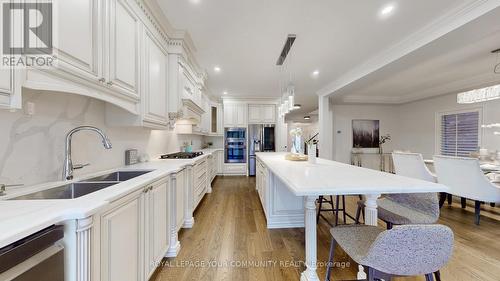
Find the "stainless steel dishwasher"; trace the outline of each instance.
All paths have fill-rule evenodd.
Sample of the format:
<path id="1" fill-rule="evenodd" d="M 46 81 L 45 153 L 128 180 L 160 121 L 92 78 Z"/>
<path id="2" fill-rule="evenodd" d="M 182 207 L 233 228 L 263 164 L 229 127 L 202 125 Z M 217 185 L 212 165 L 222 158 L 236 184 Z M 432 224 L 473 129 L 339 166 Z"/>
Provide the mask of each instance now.
<path id="1" fill-rule="evenodd" d="M 64 247 L 55 243 L 64 237 L 64 231 L 63 226 L 53 225 L 0 249 L 0 280 L 5 281 L 64 281 Z"/>

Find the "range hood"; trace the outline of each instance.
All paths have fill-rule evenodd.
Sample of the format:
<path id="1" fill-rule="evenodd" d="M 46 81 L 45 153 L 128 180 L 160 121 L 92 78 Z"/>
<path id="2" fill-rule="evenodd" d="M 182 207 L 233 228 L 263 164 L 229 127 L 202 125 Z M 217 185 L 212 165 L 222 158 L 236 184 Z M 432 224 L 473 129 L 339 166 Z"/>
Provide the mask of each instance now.
<path id="1" fill-rule="evenodd" d="M 195 127 L 201 123 L 202 114 L 206 113 L 202 108 L 190 99 L 182 99 L 182 106 L 181 115 L 175 125 L 177 134 L 193 134 L 193 127 Z"/>

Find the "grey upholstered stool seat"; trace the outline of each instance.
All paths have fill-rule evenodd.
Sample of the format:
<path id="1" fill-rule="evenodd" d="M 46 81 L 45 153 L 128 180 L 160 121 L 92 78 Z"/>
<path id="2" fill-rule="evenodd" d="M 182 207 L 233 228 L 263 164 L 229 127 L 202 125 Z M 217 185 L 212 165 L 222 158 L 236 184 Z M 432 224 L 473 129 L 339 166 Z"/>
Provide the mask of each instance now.
<path id="1" fill-rule="evenodd" d="M 378 211 L 378 217 L 390 225 L 417 224 L 434 224 L 439 218 L 439 200 L 437 194 L 431 193 L 425 193 L 421 194 L 397 194 L 389 195 L 378 200 L 377 199 Z M 360 209 L 365 207 L 363 199 L 358 202 L 358 211 L 356 217 L 356 221 L 359 222 Z"/>
<path id="2" fill-rule="evenodd" d="M 426 275 L 427 280 L 433 280 L 432 274 L 437 271 L 447 263 L 452 253 L 453 247 L 453 232 L 445 225 L 407 225 L 397 226 L 390 230 L 382 230 L 374 226 L 356 225 L 335 227 L 330 230 L 332 237 L 332 242 L 329 261 L 325 280 L 330 280 L 331 266 L 334 260 L 334 251 L 337 243 L 356 263 L 367 267 L 368 280 L 374 280 L 374 276 L 382 276 L 386 278 L 392 276 L 405 276 Z"/>

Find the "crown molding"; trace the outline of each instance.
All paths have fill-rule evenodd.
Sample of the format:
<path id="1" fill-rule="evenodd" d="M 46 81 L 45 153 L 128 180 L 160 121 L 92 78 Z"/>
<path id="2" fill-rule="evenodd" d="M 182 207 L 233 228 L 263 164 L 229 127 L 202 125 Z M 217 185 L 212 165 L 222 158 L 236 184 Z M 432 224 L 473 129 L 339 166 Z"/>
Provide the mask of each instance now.
<path id="1" fill-rule="evenodd" d="M 413 102 L 426 99 L 449 94 L 462 92 L 484 87 L 495 85 L 500 83 L 500 75 L 495 75 L 491 73 L 487 73 L 464 79 L 458 79 L 451 82 L 434 87 L 430 87 L 423 90 L 417 91 L 401 96 L 375 96 L 349 95 L 338 99 L 344 103 L 353 103 L 376 104 L 401 104 Z"/>
<path id="2" fill-rule="evenodd" d="M 476 0 L 472 2 L 467 2 L 445 14 L 404 39 L 363 63 L 349 71 L 320 90 L 315 93 L 319 96 L 334 96 L 335 92 L 360 79 L 405 56 L 438 39 L 448 33 L 464 25 L 494 9 L 500 6 L 500 0 Z M 380 97 L 376 99 L 384 99 L 384 97 Z"/>

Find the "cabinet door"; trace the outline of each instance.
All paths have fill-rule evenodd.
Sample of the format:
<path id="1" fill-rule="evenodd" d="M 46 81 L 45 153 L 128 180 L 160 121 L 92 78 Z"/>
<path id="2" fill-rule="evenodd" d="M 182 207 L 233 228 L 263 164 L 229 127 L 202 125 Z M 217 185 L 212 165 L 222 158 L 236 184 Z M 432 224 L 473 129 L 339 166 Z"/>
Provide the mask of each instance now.
<path id="1" fill-rule="evenodd" d="M 224 162 L 223 151 L 217 151 L 216 154 L 216 172 L 218 175 L 222 175 L 223 173 L 223 164 Z"/>
<path id="2" fill-rule="evenodd" d="M 181 228 L 184 222 L 184 201 L 185 203 L 184 193 L 187 187 L 186 184 L 186 171 L 184 168 L 183 170 L 177 173 L 176 180 L 176 191 L 175 189 L 176 198 L 175 202 L 176 206 L 176 228 L 179 229 Z"/>
<path id="3" fill-rule="evenodd" d="M 80 78 L 84 78 L 97 83 L 102 78 L 101 59 L 100 54 L 102 54 L 103 47 L 101 38 L 102 16 L 101 12 L 103 2 L 100 0 L 65 0 L 63 1 L 58 1 L 55 6 L 58 10 L 56 20 L 58 21 L 57 30 L 54 34 L 55 39 L 54 42 L 54 52 L 58 58 L 58 69 L 77 75 Z"/>
<path id="4" fill-rule="evenodd" d="M 144 74 L 145 88 L 142 102 L 144 106 L 144 120 L 160 125 L 165 125 L 168 123 L 167 96 L 167 75 L 168 55 L 155 38 L 148 32 L 146 32 L 145 41 L 145 54 L 146 58 L 144 67 L 145 69 Z"/>
<path id="5" fill-rule="evenodd" d="M 224 132 L 224 116 L 222 108 L 222 105 L 218 104 L 217 107 L 217 133 L 219 134 L 223 134 Z"/>
<path id="6" fill-rule="evenodd" d="M 144 196 L 142 190 L 131 195 L 125 200 L 117 206 L 108 212 L 104 213 L 101 217 L 101 281 L 113 281 L 118 280 L 125 281 L 129 280 L 131 281 L 142 280 L 142 270 L 140 266 L 142 263 L 143 224 L 143 204 Z"/>
<path id="7" fill-rule="evenodd" d="M 141 27 L 139 19 L 132 10 L 127 1 L 123 0 L 108 0 L 109 9 L 108 18 L 109 30 L 108 35 L 109 45 L 107 49 L 108 59 L 108 77 L 107 85 L 112 89 L 124 95 L 139 99 L 138 87 L 139 83 L 139 62 L 140 46 L 139 48 Z"/>
<path id="8" fill-rule="evenodd" d="M 224 107 L 224 127 L 234 127 L 236 126 L 235 117 L 235 109 L 236 109 L 234 104 L 225 104 Z"/>
<path id="9" fill-rule="evenodd" d="M 249 105 L 248 108 L 248 123 L 261 123 L 262 116 L 261 107 L 260 105 Z"/>
<path id="10" fill-rule="evenodd" d="M 151 190 L 147 193 L 148 201 L 148 216 L 147 220 L 148 224 L 146 229 L 148 234 L 146 241 L 149 251 L 149 255 L 146 256 L 146 267 L 148 270 L 146 278 L 149 278 L 155 269 L 156 263 L 161 261 L 167 250 L 169 241 L 168 228 L 168 215 L 167 202 L 168 182 L 163 181 L 160 183 L 154 184 Z"/>
<path id="11" fill-rule="evenodd" d="M 276 121 L 276 109 L 275 105 L 262 105 L 262 111 L 261 109 L 262 115 L 262 122 L 265 123 L 275 123 Z"/>
<path id="12" fill-rule="evenodd" d="M 248 112 L 246 104 L 238 104 L 237 107 L 236 117 L 237 121 L 237 127 L 246 127 L 247 125 L 247 112 Z"/>
<path id="13" fill-rule="evenodd" d="M 13 78 L 14 72 L 10 70 L 6 69 L 0 69 L 0 106 L 10 107 L 10 100 L 14 93 L 14 89 L 13 84 L 14 80 Z"/>

